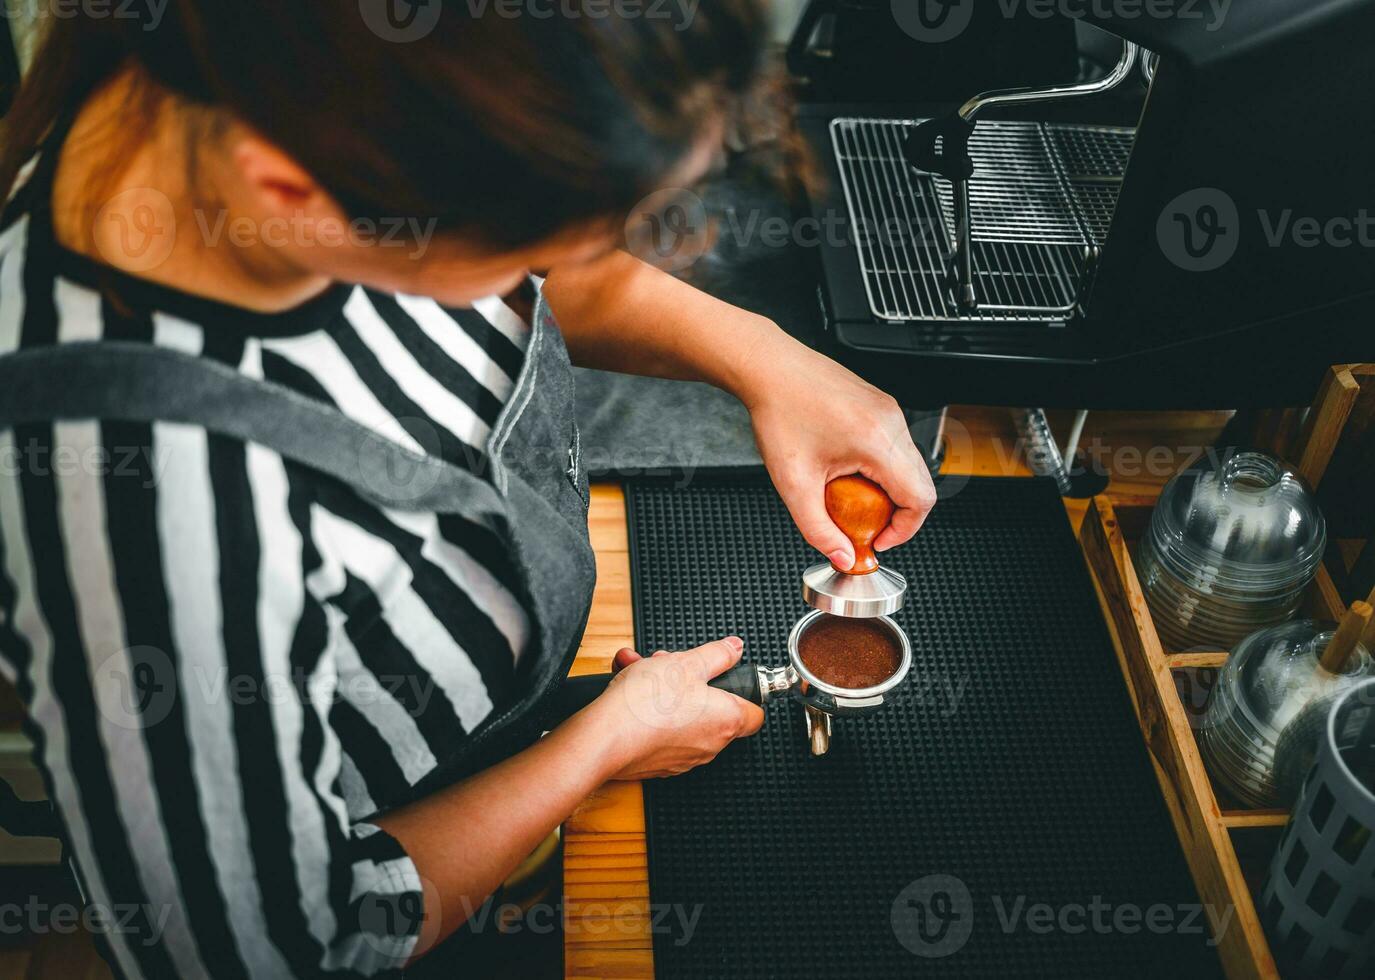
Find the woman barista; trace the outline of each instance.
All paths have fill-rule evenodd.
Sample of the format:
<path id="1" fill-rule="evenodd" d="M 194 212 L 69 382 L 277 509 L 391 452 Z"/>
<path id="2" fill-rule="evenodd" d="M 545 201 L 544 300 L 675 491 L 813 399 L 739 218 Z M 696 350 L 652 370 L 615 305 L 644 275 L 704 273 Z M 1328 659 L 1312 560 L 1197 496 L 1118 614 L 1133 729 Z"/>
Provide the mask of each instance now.
<path id="1" fill-rule="evenodd" d="M 594 584 L 567 358 L 597 367 L 711 382 L 744 401 L 772 479 L 808 542 L 845 566 L 850 546 L 822 506 L 826 481 L 857 470 L 881 483 L 900 508 L 877 545 L 892 547 L 914 534 L 935 496 L 894 401 L 757 316 L 715 300 L 613 248 L 622 215 L 650 191 L 699 179 L 759 58 L 763 18 L 753 0 L 707 1 L 684 23 L 642 16 L 598 16 L 576 3 L 552 18 L 435 4 L 173 0 L 157 16 L 56 19 L 5 125 L 7 206 L 0 235 L 0 443 L 0 521 L 0 664 L 26 701 L 46 776 L 88 904 L 132 911 L 107 931 L 108 956 L 120 973 L 151 976 L 369 974 L 407 962 L 453 931 L 547 833 L 602 781 L 683 773 L 760 726 L 760 709 L 705 684 L 741 657 L 734 636 L 647 658 L 622 649 L 607 693 L 536 742 L 540 705 L 566 672 Z M 425 927 L 388 913 L 421 906 Z"/>

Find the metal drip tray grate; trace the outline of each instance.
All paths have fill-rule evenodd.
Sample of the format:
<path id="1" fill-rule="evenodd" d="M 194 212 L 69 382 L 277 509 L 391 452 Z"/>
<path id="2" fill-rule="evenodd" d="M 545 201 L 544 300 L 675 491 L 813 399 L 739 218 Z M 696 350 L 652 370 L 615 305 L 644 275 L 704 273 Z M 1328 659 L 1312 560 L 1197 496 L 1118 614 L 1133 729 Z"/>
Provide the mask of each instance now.
<path id="1" fill-rule="evenodd" d="M 832 139 L 872 312 L 877 318 L 894 321 L 943 320 L 992 321 L 1027 320 L 1073 312 L 1094 251 L 1105 242 L 1135 132 L 1129 129 L 1025 122 L 982 122 L 969 143 L 976 170 L 970 188 L 977 311 L 959 309 L 949 289 L 948 271 L 953 249 L 953 199 L 946 179 L 913 171 L 901 153 L 908 131 L 919 121 L 844 118 L 831 122 Z"/>

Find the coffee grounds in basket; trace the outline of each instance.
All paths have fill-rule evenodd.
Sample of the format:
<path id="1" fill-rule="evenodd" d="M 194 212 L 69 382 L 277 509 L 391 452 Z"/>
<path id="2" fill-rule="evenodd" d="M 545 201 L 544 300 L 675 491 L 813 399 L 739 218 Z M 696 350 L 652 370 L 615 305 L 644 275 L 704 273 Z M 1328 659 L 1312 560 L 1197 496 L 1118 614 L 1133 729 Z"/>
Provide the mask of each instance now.
<path id="1" fill-rule="evenodd" d="M 836 687 L 854 689 L 870 687 L 884 682 L 898 670 L 901 662 L 901 647 L 890 629 L 878 621 L 822 615 L 803 631 L 798 642 L 800 659 L 810 672 L 823 682 Z"/>

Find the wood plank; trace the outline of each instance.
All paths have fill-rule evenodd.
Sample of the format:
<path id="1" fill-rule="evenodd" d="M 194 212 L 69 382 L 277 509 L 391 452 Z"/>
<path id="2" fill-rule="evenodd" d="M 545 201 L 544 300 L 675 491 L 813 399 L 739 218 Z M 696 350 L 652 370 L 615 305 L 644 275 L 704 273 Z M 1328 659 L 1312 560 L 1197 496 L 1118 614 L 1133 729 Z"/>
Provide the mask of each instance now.
<path id="1" fill-rule="evenodd" d="M 0 948 L 0 980 L 23 980 L 27 977 L 30 963 L 32 958 L 32 950 L 28 946 Z"/>
<path id="2" fill-rule="evenodd" d="M 1269 810 L 1223 810 L 1220 815 L 1220 822 L 1230 829 L 1264 827 L 1282 827 L 1288 822 L 1289 814 L 1287 810 L 1267 809 Z"/>
<path id="3" fill-rule="evenodd" d="M 1100 603 L 1133 699 L 1159 782 L 1202 899 L 1218 908 L 1236 908 L 1233 924 L 1219 939 L 1219 955 L 1230 979 L 1279 977 L 1232 843 L 1198 753 L 1188 718 L 1178 697 L 1164 650 L 1152 623 L 1121 532 L 1107 497 L 1096 497 L 1082 526 L 1080 539 L 1098 589 Z"/>
<path id="4" fill-rule="evenodd" d="M 608 783 L 586 799 L 564 825 L 564 953 L 566 977 L 653 978 L 653 965 L 644 810 L 640 783 Z M 589 510 L 589 532 L 597 559 L 598 577 L 589 624 L 573 666 L 574 674 L 608 671 L 611 657 L 620 646 L 634 646 L 628 545 L 624 493 L 619 485 L 593 485 Z"/>
<path id="5" fill-rule="evenodd" d="M 1313 584 L 1305 601 L 1305 612 L 1315 618 L 1340 621 L 1345 614 L 1346 606 L 1325 564 L 1320 564 Z"/>
<path id="6" fill-rule="evenodd" d="M 1169 669 L 1184 668 L 1218 668 L 1224 665 L 1229 655 L 1228 651 L 1194 651 L 1183 653 L 1165 653 L 1164 662 Z"/>
<path id="7" fill-rule="evenodd" d="M 1314 488 L 1320 484 L 1340 438 L 1345 424 L 1360 393 L 1360 386 L 1346 366 L 1333 366 L 1325 375 L 1314 408 L 1306 425 L 1300 443 L 1302 447 L 1297 469 L 1300 475 Z"/>

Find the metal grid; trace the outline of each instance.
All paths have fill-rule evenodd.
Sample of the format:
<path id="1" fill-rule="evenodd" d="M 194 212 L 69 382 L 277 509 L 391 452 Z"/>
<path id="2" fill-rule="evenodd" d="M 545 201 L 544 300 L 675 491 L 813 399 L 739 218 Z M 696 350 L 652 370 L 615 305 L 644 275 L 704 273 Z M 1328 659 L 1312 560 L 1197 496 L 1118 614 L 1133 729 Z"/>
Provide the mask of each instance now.
<path id="1" fill-rule="evenodd" d="M 953 204 L 947 180 L 911 170 L 900 151 L 913 120 L 835 119 L 831 133 L 871 309 L 877 318 L 896 321 L 960 319 L 973 322 L 1029 320 L 1073 311 L 1092 248 L 1105 239 L 1131 140 L 1131 130 L 1005 122 L 980 123 L 969 145 L 977 172 L 971 184 L 977 310 L 961 311 L 950 293 L 948 271 L 952 253 Z"/>
<path id="2" fill-rule="evenodd" d="M 1106 241 L 1135 136 L 1134 130 L 1125 128 L 1080 126 L 1064 124 L 1044 124 L 1043 129 L 1069 187 L 1072 200 L 1094 245 L 1101 247 Z"/>

